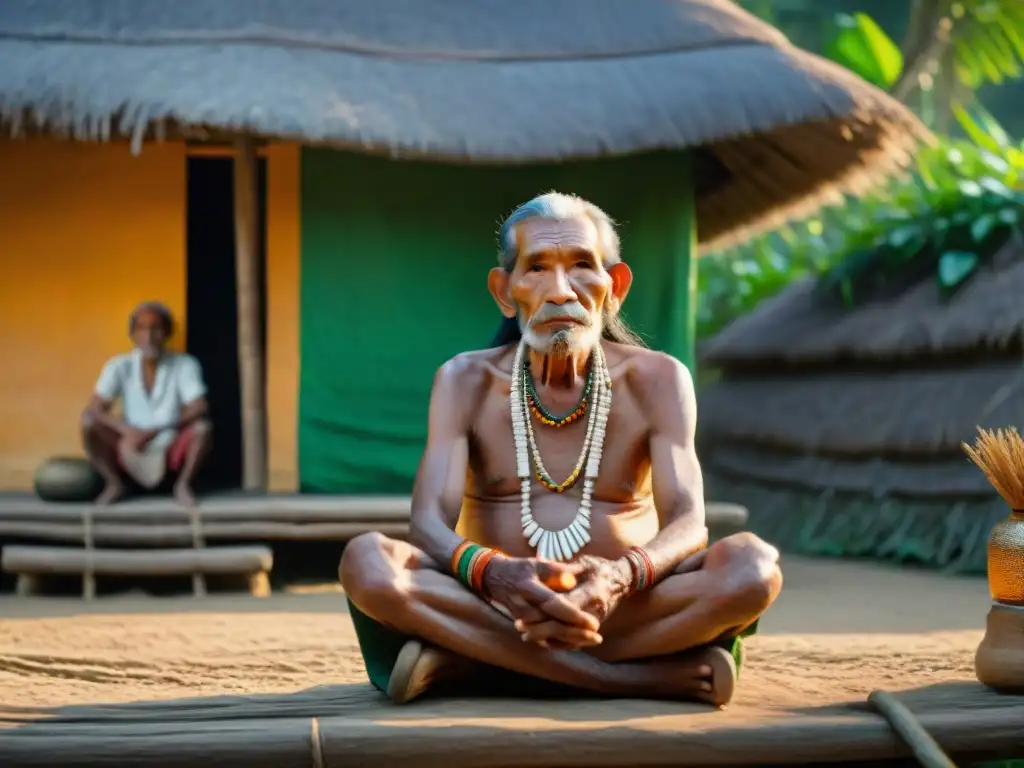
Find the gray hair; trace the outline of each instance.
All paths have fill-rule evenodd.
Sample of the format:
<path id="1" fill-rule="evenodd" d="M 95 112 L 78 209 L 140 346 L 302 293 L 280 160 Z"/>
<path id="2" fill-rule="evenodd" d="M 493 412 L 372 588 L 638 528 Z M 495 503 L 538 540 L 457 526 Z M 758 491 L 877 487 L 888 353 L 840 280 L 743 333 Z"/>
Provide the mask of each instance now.
<path id="1" fill-rule="evenodd" d="M 144 301 L 135 307 L 129 317 L 128 330 L 130 335 L 133 332 L 139 315 L 144 312 L 151 312 L 157 315 L 163 322 L 165 333 L 168 337 L 173 334 L 175 323 L 173 315 L 171 311 L 165 304 L 155 301 Z"/>
<path id="2" fill-rule="evenodd" d="M 555 220 L 561 220 L 585 217 L 591 220 L 597 229 L 600 254 L 604 267 L 621 262 L 620 239 L 615 229 L 615 222 L 601 208 L 575 195 L 560 193 L 552 191 L 538 196 L 516 208 L 503 222 L 498 234 L 499 251 L 498 256 L 499 265 L 507 272 L 512 272 L 518 259 L 517 225 L 528 219 L 536 217 Z M 628 326 L 619 314 L 610 312 L 605 308 L 603 320 L 602 338 L 625 345 L 641 347 L 647 346 L 640 336 Z M 492 348 L 518 342 L 523 337 L 518 318 L 504 318 L 491 343 Z"/>
<path id="3" fill-rule="evenodd" d="M 615 222 L 599 207 L 575 195 L 552 191 L 538 196 L 516 208 L 503 222 L 498 234 L 499 251 L 498 256 L 499 265 L 509 273 L 513 270 L 519 254 L 516 233 L 516 226 L 529 218 L 540 218 L 558 220 L 587 218 L 596 226 L 602 263 L 606 266 L 620 261 L 620 240 L 615 228 Z"/>

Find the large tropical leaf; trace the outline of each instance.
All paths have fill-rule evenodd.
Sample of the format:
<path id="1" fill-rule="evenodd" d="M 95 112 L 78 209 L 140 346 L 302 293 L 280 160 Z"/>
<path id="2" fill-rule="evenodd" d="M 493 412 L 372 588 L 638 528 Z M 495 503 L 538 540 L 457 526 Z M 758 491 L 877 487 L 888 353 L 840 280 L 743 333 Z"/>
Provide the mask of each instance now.
<path id="1" fill-rule="evenodd" d="M 899 48 L 872 18 L 863 12 L 851 15 L 841 14 L 836 17 L 836 30 L 826 48 L 826 56 L 847 67 L 869 82 L 885 89 L 889 88 L 898 80 L 903 68 L 903 55 Z"/>

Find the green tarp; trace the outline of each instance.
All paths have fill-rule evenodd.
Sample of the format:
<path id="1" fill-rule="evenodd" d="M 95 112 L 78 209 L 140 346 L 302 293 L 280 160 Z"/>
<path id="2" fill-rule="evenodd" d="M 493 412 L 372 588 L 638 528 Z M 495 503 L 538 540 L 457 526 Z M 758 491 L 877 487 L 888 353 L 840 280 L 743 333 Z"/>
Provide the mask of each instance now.
<path id="1" fill-rule="evenodd" d="M 301 264 L 299 452 L 300 489 L 304 492 L 359 494 L 409 494 L 425 439 L 428 399 L 434 373 L 445 360 L 460 352 L 488 346 L 501 318 L 486 286 L 487 271 L 496 264 L 496 233 L 502 217 L 536 194 L 553 189 L 579 194 L 598 204 L 620 223 L 624 258 L 634 270 L 635 282 L 626 303 L 626 317 L 651 345 L 689 362 L 692 358 L 692 309 L 694 228 L 688 158 L 679 154 L 658 154 L 596 162 L 533 167 L 488 167 L 399 162 L 323 149 L 303 149 L 301 169 Z"/>

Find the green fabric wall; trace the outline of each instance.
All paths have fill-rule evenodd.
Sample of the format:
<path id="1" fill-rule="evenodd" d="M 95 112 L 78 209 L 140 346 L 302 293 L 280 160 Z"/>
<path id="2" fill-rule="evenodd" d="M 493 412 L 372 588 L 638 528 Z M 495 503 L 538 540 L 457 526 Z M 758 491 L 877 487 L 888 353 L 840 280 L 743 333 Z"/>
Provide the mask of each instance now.
<path id="1" fill-rule="evenodd" d="M 486 286 L 487 271 L 496 263 L 495 235 L 502 217 L 536 194 L 553 189 L 579 194 L 598 204 L 620 223 L 624 257 L 636 276 L 626 304 L 626 318 L 648 343 L 689 363 L 693 356 L 694 224 L 688 156 L 664 153 L 596 162 L 530 167 L 490 167 L 405 163 L 323 149 L 303 149 L 301 167 L 301 269 L 299 433 L 299 477 L 303 492 L 362 494 L 408 494 L 425 438 L 429 394 L 435 370 L 458 352 L 487 346 L 501 319 Z"/>

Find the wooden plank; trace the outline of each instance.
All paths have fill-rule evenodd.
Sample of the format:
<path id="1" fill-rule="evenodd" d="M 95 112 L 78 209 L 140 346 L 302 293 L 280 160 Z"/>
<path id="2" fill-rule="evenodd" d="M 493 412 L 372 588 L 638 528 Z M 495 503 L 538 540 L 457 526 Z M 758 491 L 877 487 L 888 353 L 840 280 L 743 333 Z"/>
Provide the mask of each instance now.
<path id="1" fill-rule="evenodd" d="M 198 509 L 191 509 L 189 512 L 190 519 L 189 524 L 191 535 L 193 548 L 198 550 L 205 548 L 205 540 L 202 529 L 202 523 L 200 518 Z M 193 596 L 198 597 L 204 597 L 207 593 L 207 586 L 205 580 L 205 576 L 199 572 L 194 572 L 192 576 L 193 588 Z"/>
<path id="2" fill-rule="evenodd" d="M 312 765 L 313 733 L 317 735 L 326 766 L 385 768 L 404 764 L 427 768 L 504 768 L 514 766 L 559 766 L 563 768 L 638 766 L 738 766 L 776 764 L 855 764 L 908 757 L 909 750 L 883 719 L 865 711 L 825 715 L 792 713 L 788 716 L 744 721 L 725 712 L 699 714 L 684 706 L 684 713 L 638 721 L 614 717 L 615 701 L 604 707 L 609 719 L 588 719 L 554 715 L 555 709 L 567 715 L 580 709 L 579 702 L 530 702 L 538 714 L 521 723 L 499 715 L 501 706 L 521 712 L 524 702 L 457 701 L 407 708 L 374 707 L 377 720 L 357 711 L 345 716 L 306 717 L 249 717 L 243 709 L 227 712 L 199 701 L 180 700 L 139 709 L 131 719 L 78 717 L 77 722 L 36 722 L 0 731 L 0 763 L 6 768 L 37 766 L 216 766 L 220 768 Z M 922 714 L 920 721 L 951 755 L 985 752 L 1009 758 L 1020 751 L 1020 707 Z"/>
<path id="3" fill-rule="evenodd" d="M 85 514 L 82 521 L 83 537 L 83 544 L 88 567 L 82 573 L 82 587 L 83 597 L 86 601 L 95 599 L 96 591 L 95 573 L 92 564 L 92 558 L 95 548 L 95 544 L 93 536 L 93 520 L 91 514 Z M 24 572 L 20 578 L 26 578 Z"/>
<path id="4" fill-rule="evenodd" d="M 761 766 L 767 764 L 791 765 L 809 762 L 858 764 L 868 761 L 908 756 L 909 748 L 895 737 L 884 719 L 871 717 L 791 717 L 721 728 L 688 728 L 685 715 L 654 726 L 634 722 L 628 725 L 549 723 L 550 727 L 505 729 L 480 724 L 448 725 L 443 732 L 436 725 L 410 720 L 402 727 L 386 727 L 361 719 L 321 718 L 320 731 L 328 764 L 383 768 L 404 763 L 440 768 L 455 764 L 463 768 L 496 768 L 513 765 L 544 765 L 568 768 L 636 766 Z M 922 725 L 936 734 L 943 748 L 950 754 L 976 751 L 982 744 L 995 753 L 1010 756 L 1021 750 L 1019 727 L 1021 711 L 985 710 L 921 717 Z"/>
<path id="5" fill-rule="evenodd" d="M 312 762 L 311 724 L 308 719 L 222 721 L 216 724 L 204 723 L 195 740 L 188 738 L 179 723 L 155 724 L 141 728 L 136 725 L 104 726 L 71 726 L 53 729 L 47 725 L 27 727 L 15 730 L 0 730 L 0 764 L 5 768 L 40 768 L 54 766 L 85 768 L 158 766 L 162 768 L 194 768 L 198 766 L 216 766 L 222 768 L 309 768 L 316 765 Z M 40 736 L 48 741 L 41 750 Z M 101 739 L 94 739 L 91 733 L 99 735 Z"/>
<path id="6" fill-rule="evenodd" d="M 203 539 L 223 541 L 273 541 L 277 540 L 322 541 L 346 541 L 368 531 L 377 531 L 389 536 L 401 538 L 407 536 L 409 527 L 407 522 L 356 522 L 322 523 L 252 522 L 244 521 L 202 523 Z M 185 524 L 145 523 L 101 523 L 93 523 L 93 540 L 100 545 L 155 546 L 180 546 L 189 544 L 193 537 L 191 527 Z M 0 520 L 0 538 L 15 538 L 42 541 L 53 541 L 80 544 L 83 540 L 82 526 L 72 523 L 54 522 L 10 521 Z"/>
<path id="7" fill-rule="evenodd" d="M 260 262 L 259 233 L 258 163 L 256 140 L 253 136 L 241 136 L 235 141 L 236 153 L 234 161 L 234 225 L 236 252 L 236 271 L 238 350 L 241 394 L 243 461 L 243 487 L 247 490 L 266 490 L 268 483 L 267 424 L 262 313 L 261 303 L 263 270 Z"/>
<path id="8" fill-rule="evenodd" d="M 213 521 L 290 522 L 330 522 L 409 521 L 411 501 L 408 496 L 384 496 L 360 497 L 280 495 L 254 496 L 240 495 L 201 499 L 198 511 L 204 523 Z M 18 520 L 79 522 L 85 512 L 91 513 L 95 522 L 131 522 L 135 523 L 188 522 L 190 511 L 165 497 L 131 499 L 109 507 L 99 507 L 89 504 L 47 502 L 31 496 L 0 497 L 0 520 L 9 521 Z"/>
<path id="9" fill-rule="evenodd" d="M 202 549 L 146 550 L 91 550 L 56 547 L 9 545 L 4 547 L 0 560 L 0 568 L 9 573 L 37 575 L 48 574 L 79 574 L 89 572 L 99 575 L 118 575 L 155 576 L 188 575 L 198 572 L 209 574 L 246 574 L 272 570 L 273 556 L 270 548 L 259 546 L 239 546 Z"/>
<path id="10" fill-rule="evenodd" d="M 233 521 L 295 523 L 359 523 L 408 522 L 411 509 L 411 498 L 404 496 L 317 496 L 283 495 L 248 496 L 242 494 L 202 499 L 198 510 L 203 523 Z M 0 522 L 21 521 L 49 521 L 80 522 L 84 512 L 90 512 L 95 523 L 114 522 L 151 524 L 161 522 L 188 522 L 190 512 L 167 497 L 132 499 L 110 507 L 99 507 L 89 504 L 47 502 L 32 496 L 0 496 Z M 739 529 L 746 524 L 748 517 L 746 508 L 734 504 L 707 502 L 706 514 L 709 527 L 723 529 Z"/>
<path id="11" fill-rule="evenodd" d="M 748 510 L 739 504 L 705 501 L 706 524 L 709 528 L 732 529 L 739 529 L 747 524 L 749 515 Z"/>

